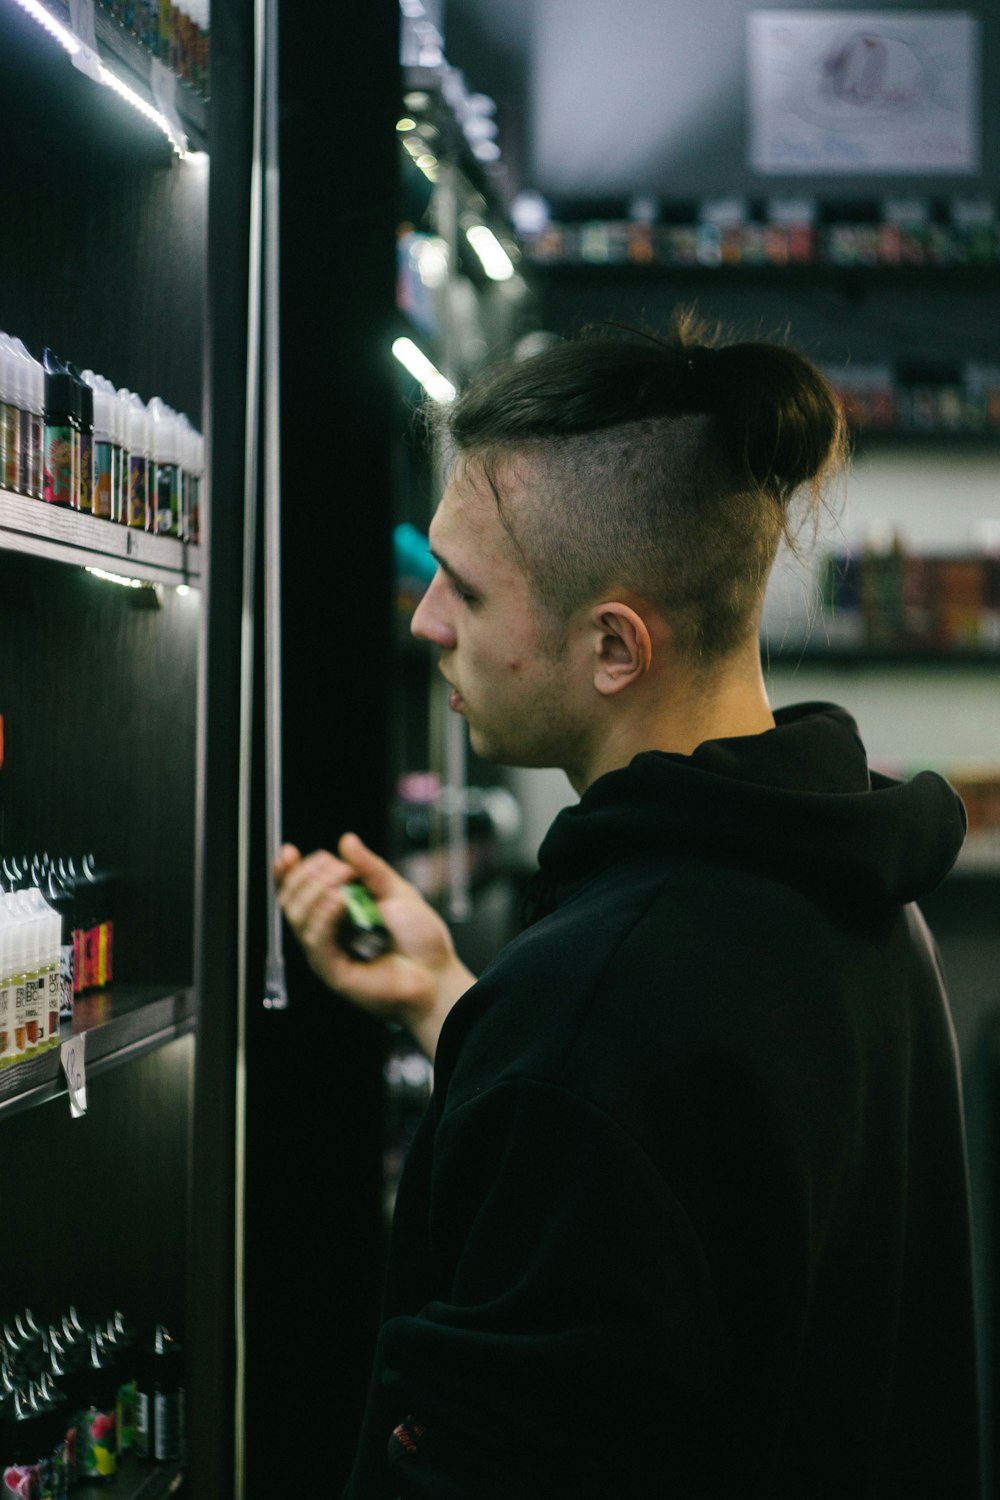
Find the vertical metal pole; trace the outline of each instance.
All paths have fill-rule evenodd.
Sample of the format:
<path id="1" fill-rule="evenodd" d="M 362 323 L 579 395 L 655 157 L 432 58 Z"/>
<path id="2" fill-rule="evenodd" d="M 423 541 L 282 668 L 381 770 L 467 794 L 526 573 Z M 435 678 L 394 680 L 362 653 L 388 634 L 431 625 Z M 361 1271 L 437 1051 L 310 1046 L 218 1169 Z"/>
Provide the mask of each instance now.
<path id="1" fill-rule="evenodd" d="M 263 232 L 264 250 L 264 364 L 262 385 L 264 393 L 264 542 L 263 575 L 264 582 L 266 851 L 267 866 L 264 873 L 268 927 L 268 946 L 265 964 L 263 1005 L 269 1009 L 287 1009 L 288 999 L 283 948 L 282 918 L 270 869 L 281 843 L 282 815 L 281 594 L 280 299 L 280 176 L 278 130 L 278 35 L 277 0 L 264 0 L 267 12 L 266 39 Z"/>

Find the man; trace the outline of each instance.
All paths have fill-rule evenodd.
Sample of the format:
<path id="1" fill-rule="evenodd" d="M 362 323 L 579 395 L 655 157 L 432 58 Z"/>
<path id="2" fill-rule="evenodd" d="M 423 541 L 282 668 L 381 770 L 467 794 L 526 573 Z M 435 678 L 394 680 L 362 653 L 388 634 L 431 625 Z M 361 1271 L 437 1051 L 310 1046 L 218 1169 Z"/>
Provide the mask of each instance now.
<path id="1" fill-rule="evenodd" d="M 563 767 L 581 800 L 557 818 L 540 851 L 533 920 L 477 980 L 461 965 L 441 918 L 355 835 L 305 858 L 286 846 L 276 868 L 283 908 L 317 973 L 353 1002 L 408 1025 L 435 1064 L 435 1091 L 397 1197 L 382 1333 L 350 1500 L 761 1495 L 776 1499 L 978 1496 L 975 1366 L 964 1145 L 954 1042 L 933 945 L 913 900 L 943 880 L 964 838 L 964 811 L 946 782 L 926 772 L 904 787 L 870 772 L 853 721 L 829 704 L 771 712 L 761 674 L 757 633 L 767 574 L 801 492 L 816 496 L 843 443 L 839 408 L 815 368 L 786 349 L 756 342 L 709 347 L 682 318 L 667 341 L 618 337 L 573 341 L 485 376 L 448 414 L 455 463 L 429 535 L 440 568 L 414 616 L 413 633 L 432 642 L 476 750 L 505 764 Z M 352 961 L 335 942 L 343 882 L 361 877 L 379 900 L 396 948 L 369 966 Z"/>

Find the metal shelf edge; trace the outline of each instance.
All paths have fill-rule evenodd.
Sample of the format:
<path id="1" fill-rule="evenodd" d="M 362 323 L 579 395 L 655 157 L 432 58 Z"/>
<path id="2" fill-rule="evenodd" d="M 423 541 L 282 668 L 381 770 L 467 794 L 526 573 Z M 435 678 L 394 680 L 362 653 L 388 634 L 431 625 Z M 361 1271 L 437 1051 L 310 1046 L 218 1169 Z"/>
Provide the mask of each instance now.
<path id="1" fill-rule="evenodd" d="M 126 1006 L 122 1012 L 90 1026 L 61 1027 L 60 1044 L 81 1033 L 87 1035 L 86 1074 L 92 1077 L 129 1062 L 193 1031 L 196 1026 L 194 991 L 188 988 L 149 988 L 149 998 Z M 53 1047 L 39 1057 L 18 1063 L 0 1073 L 0 1119 L 67 1093 L 61 1069 L 60 1048 Z M 129 987 L 119 987 L 119 992 L 129 996 Z"/>
<path id="2" fill-rule="evenodd" d="M 60 507 L 0 489 L 0 550 L 15 551 L 82 566 L 101 566 L 154 582 L 198 584 L 201 576 L 200 548 L 176 538 L 156 535 Z"/>

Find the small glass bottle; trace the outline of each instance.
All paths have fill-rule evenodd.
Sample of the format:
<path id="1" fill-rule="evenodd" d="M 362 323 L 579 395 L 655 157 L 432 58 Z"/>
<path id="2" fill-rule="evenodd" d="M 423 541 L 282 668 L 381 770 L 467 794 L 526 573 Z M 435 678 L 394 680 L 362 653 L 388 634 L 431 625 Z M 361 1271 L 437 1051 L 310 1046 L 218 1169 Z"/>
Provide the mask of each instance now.
<path id="1" fill-rule="evenodd" d="M 76 1457 L 77 1477 L 80 1482 L 93 1483 L 110 1482 L 115 1478 L 117 1467 L 117 1421 L 116 1417 L 117 1375 L 111 1355 L 100 1332 L 89 1333 L 89 1352 L 84 1367 L 88 1389 L 77 1422 Z"/>
<path id="2" fill-rule="evenodd" d="M 75 382 L 68 372 L 46 365 L 43 452 L 43 498 L 47 503 L 69 507 L 78 506 L 80 475 L 80 433 Z"/>
<path id="3" fill-rule="evenodd" d="M 153 1338 L 146 1350 L 139 1369 L 136 1402 L 135 1450 L 139 1456 L 158 1462 L 166 1462 L 183 1458 L 185 1442 L 184 1395 L 181 1350 L 164 1325 L 158 1324 L 155 1328 Z"/>

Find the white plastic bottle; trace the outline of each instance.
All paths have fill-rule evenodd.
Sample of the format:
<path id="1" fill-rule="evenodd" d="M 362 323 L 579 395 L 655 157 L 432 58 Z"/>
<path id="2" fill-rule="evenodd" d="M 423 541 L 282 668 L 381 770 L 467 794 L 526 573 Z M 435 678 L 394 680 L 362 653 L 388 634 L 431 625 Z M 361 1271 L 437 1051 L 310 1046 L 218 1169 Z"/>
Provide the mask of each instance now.
<path id="1" fill-rule="evenodd" d="M 38 906 L 42 894 L 35 888 L 18 893 L 18 907 L 25 938 L 24 952 L 26 1052 L 30 1057 L 42 1050 L 46 1032 L 46 1026 L 43 1008 L 45 1001 L 45 982 L 43 977 L 44 917 Z"/>
<path id="2" fill-rule="evenodd" d="M 6 898 L 10 920 L 7 927 L 8 945 L 6 966 L 9 971 L 9 980 L 13 996 L 13 1043 L 9 1053 L 9 1062 L 18 1063 L 27 1055 L 27 1025 L 26 1006 L 28 929 L 16 904 L 17 898 L 15 894 Z"/>
<path id="3" fill-rule="evenodd" d="M 129 398 L 129 479 L 127 509 L 125 524 L 132 528 L 149 529 L 149 517 L 150 513 L 148 487 L 149 455 L 149 424 L 147 408 L 138 395 L 134 393 Z"/>
<path id="4" fill-rule="evenodd" d="M 118 477 L 117 471 L 121 453 L 115 443 L 113 418 L 114 388 L 105 378 L 89 370 L 84 370 L 83 379 L 93 390 L 93 444 L 94 466 L 92 494 L 92 513 L 103 519 L 112 519 Z"/>
<path id="5" fill-rule="evenodd" d="M 20 487 L 21 463 L 21 414 L 18 404 L 18 356 L 7 333 L 0 333 L 0 486 L 9 491 L 17 492 Z"/>
<path id="6" fill-rule="evenodd" d="M 7 1067 L 14 1059 L 14 996 L 10 963 L 10 919 L 7 906 L 8 897 L 4 894 L 0 899 L 0 1069 Z"/>
<path id="7" fill-rule="evenodd" d="M 152 397 L 148 406 L 152 435 L 151 441 L 152 471 L 150 482 L 150 502 L 153 508 L 152 528 L 157 534 L 181 535 L 181 465 L 179 423 L 178 414 L 158 397 Z"/>

